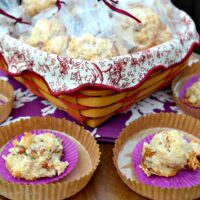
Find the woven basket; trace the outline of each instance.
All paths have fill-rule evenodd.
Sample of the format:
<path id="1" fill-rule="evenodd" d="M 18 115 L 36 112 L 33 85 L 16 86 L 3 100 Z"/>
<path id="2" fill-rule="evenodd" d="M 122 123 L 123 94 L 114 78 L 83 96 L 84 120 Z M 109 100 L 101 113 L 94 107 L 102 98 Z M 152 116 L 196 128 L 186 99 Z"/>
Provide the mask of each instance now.
<path id="1" fill-rule="evenodd" d="M 112 90 L 106 89 L 102 89 L 95 87 L 86 87 L 76 92 L 68 94 L 64 94 L 57 96 L 52 96 L 44 80 L 40 77 L 34 73 L 26 71 L 19 76 L 14 78 L 26 86 L 31 92 L 40 97 L 44 98 L 48 100 L 53 104 L 57 106 L 65 111 L 71 116 L 80 122 L 90 127 L 96 127 L 117 113 L 125 111 L 131 107 L 135 103 L 148 96 L 154 92 L 161 89 L 166 86 L 169 85 L 174 77 L 187 66 L 188 60 L 186 60 L 180 64 L 171 67 L 167 69 L 160 69 L 153 73 L 137 88 L 128 91 L 116 92 Z M 7 66 L 4 61 L 3 57 L 0 57 L 0 68 L 7 72 Z"/>

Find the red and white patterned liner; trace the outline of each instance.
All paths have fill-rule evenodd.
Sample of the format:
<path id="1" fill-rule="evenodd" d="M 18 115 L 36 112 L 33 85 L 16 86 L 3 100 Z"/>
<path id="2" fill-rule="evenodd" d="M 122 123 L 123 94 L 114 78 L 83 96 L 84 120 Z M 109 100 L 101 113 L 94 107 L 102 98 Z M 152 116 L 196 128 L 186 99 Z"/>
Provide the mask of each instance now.
<path id="1" fill-rule="evenodd" d="M 52 95 L 58 95 L 64 93 L 74 92 L 86 86 L 96 86 L 102 88 L 112 89 L 116 91 L 121 91 L 125 89 L 132 89 L 139 86 L 147 79 L 150 74 L 160 68 L 166 69 L 182 62 L 192 53 L 193 49 L 199 45 L 199 36 L 196 30 L 194 22 L 191 19 L 185 12 L 180 11 L 180 21 L 178 26 L 183 28 L 177 32 L 176 30 L 176 37 L 172 40 L 146 50 L 123 56 L 118 56 L 111 59 L 107 59 L 91 61 L 79 60 L 68 57 L 64 57 L 42 51 L 38 49 L 25 44 L 7 35 L 0 33 L 0 52 L 8 66 L 8 73 L 14 76 L 19 75 L 26 70 L 34 72 L 44 79 L 48 86 Z"/>

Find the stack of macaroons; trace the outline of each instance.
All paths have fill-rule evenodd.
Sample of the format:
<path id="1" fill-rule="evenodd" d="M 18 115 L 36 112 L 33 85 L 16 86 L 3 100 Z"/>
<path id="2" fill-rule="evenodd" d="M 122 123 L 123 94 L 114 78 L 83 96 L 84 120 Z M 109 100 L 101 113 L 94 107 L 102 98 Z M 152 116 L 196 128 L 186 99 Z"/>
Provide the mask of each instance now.
<path id="1" fill-rule="evenodd" d="M 127 7 L 124 8 L 131 14 L 136 16 L 141 21 L 140 23 L 121 14 L 116 14 L 114 13 L 110 14 L 109 19 L 111 25 L 110 30 L 101 30 L 100 25 L 96 24 L 97 28 L 99 28 L 99 34 L 94 35 L 84 27 L 84 18 L 91 14 L 96 7 L 98 13 L 98 4 L 85 1 L 78 2 L 76 1 L 72 2 L 70 1 L 64 3 L 69 9 L 69 15 L 74 21 L 78 32 L 74 35 L 70 35 L 68 29 L 69 28 L 57 12 L 57 16 L 53 15 L 51 17 L 40 14 L 58 4 L 56 0 L 46 0 L 41 2 L 37 1 L 26 0 L 21 3 L 26 16 L 33 17 L 37 15 L 41 15 L 33 26 L 31 32 L 27 35 L 21 37 L 21 40 L 30 45 L 48 52 L 64 56 L 69 56 L 73 58 L 87 60 L 96 60 L 115 57 L 115 56 L 124 55 L 147 49 L 165 42 L 172 39 L 172 34 L 168 26 L 163 23 L 158 13 L 151 8 L 144 5 L 140 5 L 127 2 Z M 89 5 L 93 8 L 88 10 L 88 14 L 85 10 L 85 16 L 80 17 L 77 13 L 79 12 L 79 6 L 85 6 Z M 105 6 L 105 11 L 109 16 L 109 12 Z M 81 29 L 87 30 L 82 33 Z M 94 21 L 95 19 L 89 19 Z M 108 23 L 107 21 L 102 23 Z"/>

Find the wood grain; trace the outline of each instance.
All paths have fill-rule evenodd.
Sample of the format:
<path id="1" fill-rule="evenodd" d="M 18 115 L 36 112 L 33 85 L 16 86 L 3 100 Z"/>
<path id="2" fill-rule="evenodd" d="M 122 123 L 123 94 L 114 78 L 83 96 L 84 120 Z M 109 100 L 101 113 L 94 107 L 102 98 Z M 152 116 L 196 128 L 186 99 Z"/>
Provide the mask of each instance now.
<path id="1" fill-rule="evenodd" d="M 68 199 L 73 200 L 134 200 L 144 200 L 147 198 L 142 197 L 131 190 L 122 182 L 118 174 L 117 173 L 112 160 L 112 148 L 115 146 L 112 144 L 105 144 L 105 143 L 100 145 L 101 153 L 102 153 L 100 165 L 99 166 L 93 177 L 89 183 L 81 192 L 74 196 Z"/>

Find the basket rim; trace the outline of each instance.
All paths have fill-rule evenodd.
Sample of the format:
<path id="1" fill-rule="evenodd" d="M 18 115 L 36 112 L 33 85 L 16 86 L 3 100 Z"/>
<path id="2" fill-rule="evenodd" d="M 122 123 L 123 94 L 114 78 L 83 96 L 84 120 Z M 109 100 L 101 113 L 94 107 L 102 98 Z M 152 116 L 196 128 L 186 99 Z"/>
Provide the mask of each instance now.
<path id="1" fill-rule="evenodd" d="M 112 90 L 116 92 L 120 92 L 129 91 L 139 88 L 152 74 L 159 70 L 163 70 L 165 71 L 169 69 L 182 64 L 188 60 L 191 55 L 194 49 L 200 45 L 200 44 L 194 42 L 190 48 L 190 49 L 186 55 L 183 59 L 183 60 L 178 63 L 175 64 L 168 67 L 161 65 L 156 66 L 154 67 L 150 70 L 148 72 L 142 80 L 137 84 L 136 85 L 129 88 L 122 89 L 111 86 L 106 85 L 102 84 L 97 84 L 91 83 L 80 85 L 77 87 L 76 88 L 65 91 L 54 92 L 48 84 L 44 77 L 35 72 L 34 72 L 30 70 L 26 70 L 20 73 L 12 73 L 0 67 L 0 68 L 10 76 L 14 77 L 18 77 L 22 76 L 25 72 L 29 72 L 39 77 L 44 82 L 48 89 L 51 95 L 55 96 L 59 96 L 59 95 L 75 93 L 79 91 L 88 87 L 96 88 L 104 90 Z M 5 57 L 2 57 L 3 61 L 7 64 L 4 58 Z"/>
<path id="2" fill-rule="evenodd" d="M 26 70 L 36 74 L 43 79 L 49 90 L 52 95 L 55 96 L 62 94 L 75 92 L 88 86 L 92 86 L 104 89 L 110 89 L 117 92 L 134 89 L 140 87 L 152 73 L 160 69 L 166 70 L 176 65 L 182 64 L 191 54 L 194 49 L 200 46 L 200 37 L 196 31 L 195 25 L 191 18 L 184 12 L 180 10 L 180 19 L 187 21 L 182 23 L 188 26 L 188 30 L 179 37 L 176 37 L 169 41 L 145 50 L 128 55 L 114 57 L 110 59 L 106 59 L 91 61 L 82 60 L 59 56 L 45 52 L 25 44 L 10 36 L 0 33 L 0 54 L 6 65 L 7 69 L 4 70 L 11 76 L 21 76 Z M 20 55 L 24 57 L 22 62 Z"/>

